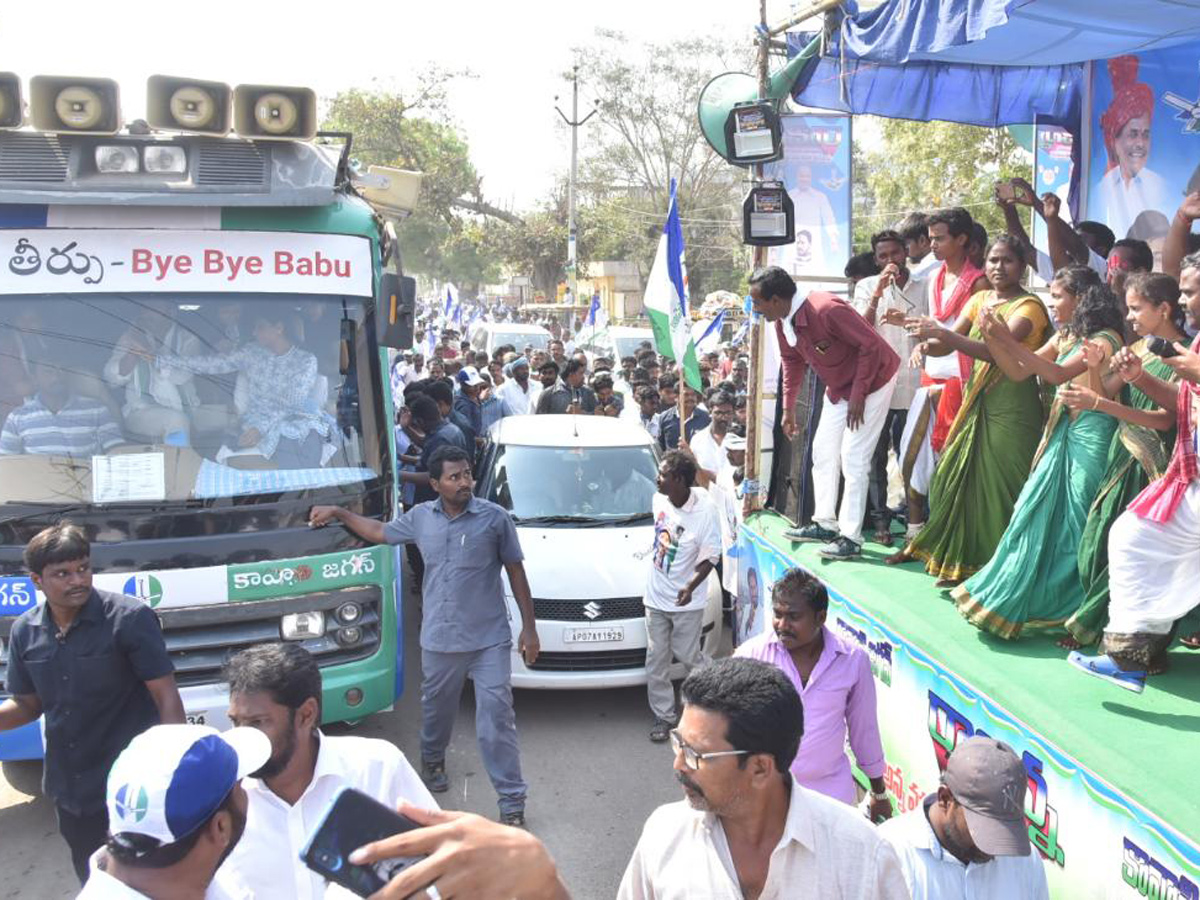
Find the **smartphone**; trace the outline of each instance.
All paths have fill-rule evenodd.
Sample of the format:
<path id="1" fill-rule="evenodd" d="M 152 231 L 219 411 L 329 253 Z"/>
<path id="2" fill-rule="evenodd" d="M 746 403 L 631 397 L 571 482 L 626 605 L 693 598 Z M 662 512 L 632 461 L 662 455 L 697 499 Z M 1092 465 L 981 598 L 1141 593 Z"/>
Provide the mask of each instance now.
<path id="1" fill-rule="evenodd" d="M 1159 336 L 1150 336 L 1147 341 L 1147 347 L 1151 352 L 1164 359 L 1171 358 L 1178 356 L 1179 352 L 1171 342 L 1164 338 Z"/>
<path id="2" fill-rule="evenodd" d="M 337 794 L 301 852 L 301 861 L 316 873 L 362 897 L 367 897 L 384 887 L 394 876 L 424 857 L 409 857 L 390 859 L 367 865 L 352 865 L 347 858 L 355 849 L 379 839 L 422 827 L 356 789 L 346 787 Z"/>
<path id="3" fill-rule="evenodd" d="M 997 197 L 1002 201 L 1014 201 L 1017 197 L 1017 188 L 1011 181 L 1005 180 L 997 183 L 995 187 Z"/>

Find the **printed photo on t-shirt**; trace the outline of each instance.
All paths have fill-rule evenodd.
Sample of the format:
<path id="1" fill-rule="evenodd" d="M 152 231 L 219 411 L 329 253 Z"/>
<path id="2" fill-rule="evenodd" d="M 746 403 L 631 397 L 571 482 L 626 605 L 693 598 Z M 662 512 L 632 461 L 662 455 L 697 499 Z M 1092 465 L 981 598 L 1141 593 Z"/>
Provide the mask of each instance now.
<path id="1" fill-rule="evenodd" d="M 665 513 L 659 513 L 655 522 L 653 564 L 657 569 L 665 574 L 669 573 L 678 550 L 684 530 L 682 525 L 670 522 Z"/>

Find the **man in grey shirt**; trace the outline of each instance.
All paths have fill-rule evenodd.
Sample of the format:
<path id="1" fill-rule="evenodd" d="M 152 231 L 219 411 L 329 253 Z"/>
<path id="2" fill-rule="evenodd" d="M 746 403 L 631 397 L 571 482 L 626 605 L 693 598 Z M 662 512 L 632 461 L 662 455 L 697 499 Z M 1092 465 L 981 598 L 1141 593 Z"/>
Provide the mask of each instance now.
<path id="1" fill-rule="evenodd" d="M 375 543 L 416 543 L 424 560 L 422 647 L 422 777 L 432 792 L 445 792 L 450 785 L 445 770 L 445 754 L 466 677 L 473 679 L 476 698 L 476 729 L 483 761 L 499 797 L 500 820 L 506 824 L 524 825 L 527 787 L 521 773 L 511 687 L 511 637 L 500 570 L 504 567 L 523 620 L 517 646 L 527 666 L 535 663 L 540 647 L 523 556 L 511 517 L 502 507 L 474 496 L 470 457 L 461 447 L 442 446 L 429 458 L 429 477 L 438 499 L 418 504 L 387 524 L 332 506 L 314 506 L 310 513 L 310 527 L 322 527 L 334 519 L 363 539 Z"/>

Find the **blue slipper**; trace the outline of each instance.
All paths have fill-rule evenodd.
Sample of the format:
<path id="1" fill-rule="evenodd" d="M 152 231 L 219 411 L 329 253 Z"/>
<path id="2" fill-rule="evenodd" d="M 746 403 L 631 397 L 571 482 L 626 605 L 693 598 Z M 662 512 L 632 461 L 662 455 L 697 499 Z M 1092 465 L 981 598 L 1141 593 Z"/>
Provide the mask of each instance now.
<path id="1" fill-rule="evenodd" d="M 1068 656 L 1068 663 L 1086 673 L 1105 680 L 1131 692 L 1141 693 L 1145 686 L 1146 673 L 1142 671 L 1126 671 L 1121 669 L 1109 655 L 1087 656 L 1079 651 L 1073 651 Z"/>

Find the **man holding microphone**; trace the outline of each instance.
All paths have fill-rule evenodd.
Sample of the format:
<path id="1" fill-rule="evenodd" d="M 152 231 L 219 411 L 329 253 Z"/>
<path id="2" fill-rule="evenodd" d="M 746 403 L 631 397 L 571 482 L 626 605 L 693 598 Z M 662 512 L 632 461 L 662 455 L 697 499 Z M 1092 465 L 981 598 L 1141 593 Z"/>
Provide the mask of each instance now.
<path id="1" fill-rule="evenodd" d="M 314 506 L 310 513 L 310 527 L 322 527 L 335 520 L 366 541 L 391 544 L 416 543 L 424 560 L 422 647 L 422 777 L 433 793 L 449 790 L 444 760 L 465 679 L 470 676 L 475 686 L 477 735 L 484 764 L 499 796 L 500 822 L 511 825 L 524 825 L 527 787 L 522 777 L 511 689 L 511 640 L 500 568 L 505 569 L 523 621 L 517 646 L 527 666 L 535 662 L 540 648 L 522 553 L 510 514 L 496 504 L 474 496 L 470 456 L 460 448 L 446 445 L 431 454 L 428 475 L 438 498 L 417 505 L 387 524 L 332 506 Z"/>

